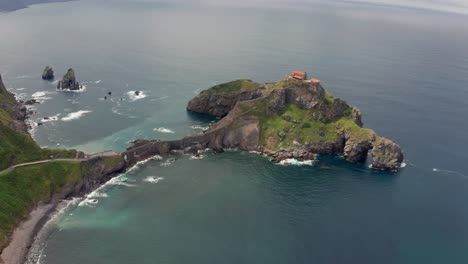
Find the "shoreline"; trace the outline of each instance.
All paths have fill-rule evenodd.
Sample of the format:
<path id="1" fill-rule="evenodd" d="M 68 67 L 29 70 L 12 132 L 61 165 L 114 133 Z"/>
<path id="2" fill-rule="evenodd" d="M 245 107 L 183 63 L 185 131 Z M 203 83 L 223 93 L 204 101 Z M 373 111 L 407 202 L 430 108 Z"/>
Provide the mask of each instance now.
<path id="1" fill-rule="evenodd" d="M 4 264 L 20 264 L 25 263 L 30 249 L 37 235 L 40 231 L 51 218 L 60 202 L 56 202 L 44 203 L 40 203 L 31 211 L 26 219 L 21 221 L 17 227 L 14 230 L 11 236 L 8 245 L 3 250 L 0 256 Z"/>
<path id="2" fill-rule="evenodd" d="M 12 264 L 35 263 L 39 260 L 40 255 L 39 253 L 41 249 L 38 243 L 42 242 L 42 235 L 47 235 L 40 233 L 47 227 L 48 223 L 74 203 L 74 200 L 67 200 L 67 198 L 75 198 L 82 199 L 88 194 L 94 191 L 104 185 L 112 179 L 128 171 L 129 169 L 124 170 L 114 174 L 105 181 L 93 186 L 84 192 L 74 193 L 69 193 L 73 187 L 66 187 L 60 192 L 56 194 L 48 201 L 40 201 L 30 213 L 29 213 L 27 218 L 20 221 L 11 234 L 7 246 L 1 251 L 0 258 L 0 264 Z"/>

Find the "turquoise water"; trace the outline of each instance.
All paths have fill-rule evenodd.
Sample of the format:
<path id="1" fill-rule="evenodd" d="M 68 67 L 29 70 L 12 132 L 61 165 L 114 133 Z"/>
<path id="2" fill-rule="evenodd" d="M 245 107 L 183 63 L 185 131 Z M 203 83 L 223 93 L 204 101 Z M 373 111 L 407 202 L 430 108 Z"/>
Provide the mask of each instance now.
<path id="1" fill-rule="evenodd" d="M 8 88 L 27 100 L 34 95 L 42 101 L 31 120 L 36 122 L 48 115 L 58 118 L 34 129 L 34 136 L 41 145 L 52 147 L 74 147 L 90 152 L 108 149 L 123 150 L 128 141 L 138 138 L 172 139 L 199 132 L 194 126 L 206 126 L 211 120 L 187 114 L 184 106 L 198 91 L 228 80 L 246 77 L 261 82 L 281 79 L 293 69 L 303 69 L 320 79 L 327 90 L 361 109 L 365 125 L 401 144 L 405 152 L 407 166 L 400 173 L 390 174 L 369 170 L 366 165 L 350 164 L 339 158 L 322 157 L 317 166 L 283 167 L 271 163 L 263 157 L 247 153 L 206 154 L 202 160 L 193 160 L 188 156 L 149 162 L 109 183 L 85 201 L 78 202 L 53 224 L 42 249 L 41 263 L 404 263 L 466 263 L 468 259 L 468 208 L 467 123 L 468 45 L 467 17 L 453 14 L 356 4 L 339 5 L 323 4 L 286 8 L 267 5 L 251 7 L 194 3 L 186 1 L 166 2 L 110 0 L 84 1 L 39 5 L 0 15 L 0 71 Z M 82 93 L 57 92 L 54 85 L 39 79 L 45 65 L 51 65 L 60 77 L 72 66 L 87 89 Z M 135 90 L 144 91 L 145 98 L 133 98 L 127 93 Z M 162 127 L 175 133 L 160 133 Z M 102 99 L 111 90 L 111 99 Z"/>

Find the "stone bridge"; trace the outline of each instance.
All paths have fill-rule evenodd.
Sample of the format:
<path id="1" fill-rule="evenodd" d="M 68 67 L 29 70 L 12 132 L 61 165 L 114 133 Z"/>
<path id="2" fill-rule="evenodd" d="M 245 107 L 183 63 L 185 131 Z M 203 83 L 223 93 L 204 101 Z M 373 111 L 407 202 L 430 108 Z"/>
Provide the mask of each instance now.
<path id="1" fill-rule="evenodd" d="M 223 138 L 226 129 L 222 127 L 198 135 L 188 136 L 178 140 L 161 141 L 159 140 L 146 140 L 142 139 L 132 142 L 130 146 L 124 152 L 120 153 L 127 163 L 127 166 L 132 166 L 138 162 L 149 158 L 156 155 L 166 155 L 175 150 L 183 150 L 187 152 L 194 152 L 208 148 L 215 150 L 215 151 L 221 147 Z"/>

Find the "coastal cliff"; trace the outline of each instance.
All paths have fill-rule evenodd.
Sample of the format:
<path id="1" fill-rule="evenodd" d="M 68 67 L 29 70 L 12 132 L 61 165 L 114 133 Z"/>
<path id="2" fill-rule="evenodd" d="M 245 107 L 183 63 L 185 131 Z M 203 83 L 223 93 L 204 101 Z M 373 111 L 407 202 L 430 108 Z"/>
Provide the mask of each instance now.
<path id="1" fill-rule="evenodd" d="M 288 78 L 274 83 L 257 83 L 247 80 L 239 80 L 219 85 L 203 91 L 188 103 L 187 110 L 198 113 L 213 115 L 224 118 L 210 127 L 206 134 L 223 129 L 224 135 L 215 135 L 209 143 L 217 148 L 236 148 L 242 150 L 254 150 L 271 155 L 276 162 L 289 158 L 308 159 L 314 154 L 343 155 L 346 160 L 353 162 L 366 162 L 368 152 L 372 150 L 372 168 L 387 170 L 395 170 L 399 169 L 403 160 L 401 147 L 389 139 L 379 136 L 372 129 L 363 128 L 362 115 L 360 111 L 339 98 L 335 98 L 323 88 L 319 82 Z"/>
<path id="2" fill-rule="evenodd" d="M 45 222 L 61 200 L 75 196 L 80 196 L 93 190 L 114 176 L 126 170 L 126 162 L 119 153 L 109 152 L 93 155 L 87 159 L 82 152 L 74 150 L 50 149 L 42 148 L 36 143 L 28 132 L 28 126 L 26 122 L 29 112 L 22 102 L 17 100 L 5 87 L 0 76 L 0 229 L 0 263 L 22 263 L 36 234 Z"/>
<path id="3" fill-rule="evenodd" d="M 157 154 L 164 155 L 174 150 L 182 150 L 187 153 L 194 153 L 209 148 L 219 153 L 226 149 L 235 149 L 260 152 L 271 157 L 273 161 L 278 162 L 293 158 L 300 160 L 313 159 L 317 154 L 334 155 L 341 155 L 350 162 L 365 162 L 370 150 L 373 168 L 385 170 L 398 170 L 403 160 L 401 147 L 389 139 L 379 136 L 372 129 L 363 128 L 362 113 L 342 100 L 331 95 L 318 83 L 288 78 L 274 83 L 256 83 L 249 80 L 238 80 L 215 86 L 203 91 L 189 102 L 187 106 L 188 111 L 220 117 L 221 119 L 201 134 L 170 141 L 148 140 L 137 140 L 122 154 L 130 165 Z"/>
<path id="4" fill-rule="evenodd" d="M 22 101 L 18 101 L 13 94 L 7 91 L 3 83 L 1 75 L 0 76 L 0 161 L 0 171 L 16 164 L 52 158 L 73 158 L 80 157 L 83 153 L 73 150 L 68 150 L 41 148 L 33 139 L 29 133 L 26 121 L 30 112 Z"/>

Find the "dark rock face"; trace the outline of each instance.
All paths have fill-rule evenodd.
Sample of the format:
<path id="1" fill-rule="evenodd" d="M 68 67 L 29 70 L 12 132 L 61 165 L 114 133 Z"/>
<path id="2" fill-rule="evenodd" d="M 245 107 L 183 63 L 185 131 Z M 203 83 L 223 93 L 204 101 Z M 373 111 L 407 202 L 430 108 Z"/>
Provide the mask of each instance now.
<path id="1" fill-rule="evenodd" d="M 372 149 L 372 145 L 375 138 L 374 134 L 367 138 L 356 138 L 349 134 L 350 133 L 345 132 L 345 144 L 343 150 L 343 154 L 345 159 L 352 162 L 364 162 L 366 161 L 369 150 Z"/>
<path id="2" fill-rule="evenodd" d="M 222 94 L 221 95 L 215 94 L 209 94 L 203 95 L 201 94 L 188 102 L 187 110 L 198 113 L 206 114 L 218 117 L 223 117 L 227 115 L 233 108 L 238 101 L 250 100 L 257 98 L 261 96 L 260 90 L 256 90 L 252 91 L 246 91 L 238 93 Z"/>
<path id="3" fill-rule="evenodd" d="M 40 102 L 34 99 L 31 99 L 26 101 L 25 100 L 24 105 L 30 105 L 39 104 Z"/>
<path id="4" fill-rule="evenodd" d="M 69 69 L 61 81 L 59 81 L 57 88 L 58 89 L 62 89 L 77 90 L 81 89 L 81 85 L 76 80 L 75 73 L 73 69 Z"/>
<path id="5" fill-rule="evenodd" d="M 49 81 L 54 79 L 54 72 L 52 68 L 48 66 L 46 66 L 43 72 L 42 77 L 43 80 L 49 80 Z"/>

